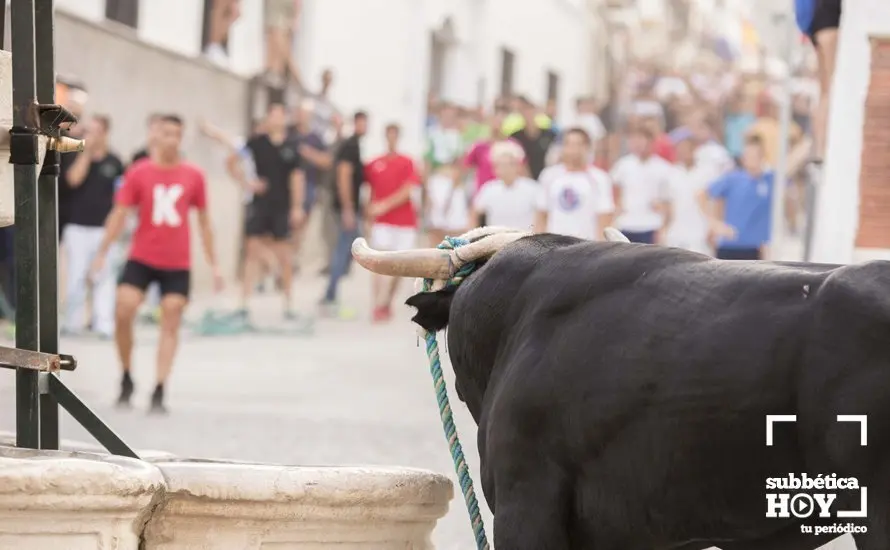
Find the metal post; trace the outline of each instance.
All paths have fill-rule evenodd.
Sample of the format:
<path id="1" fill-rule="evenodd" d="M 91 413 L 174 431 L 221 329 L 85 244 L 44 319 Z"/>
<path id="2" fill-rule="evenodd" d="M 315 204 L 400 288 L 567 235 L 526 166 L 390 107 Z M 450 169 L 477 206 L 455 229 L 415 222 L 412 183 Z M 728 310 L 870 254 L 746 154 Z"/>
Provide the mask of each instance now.
<path id="1" fill-rule="evenodd" d="M 61 155 L 56 151 L 48 149 L 38 180 L 37 194 L 39 274 L 38 288 L 39 296 L 39 347 L 42 352 L 56 355 L 59 351 L 58 309 L 58 173 Z M 55 104 L 54 29 L 53 0 L 35 0 L 36 84 L 37 101 L 42 104 Z M 40 447 L 44 449 L 59 449 L 59 407 L 53 395 L 45 391 L 40 394 Z M 47 373 L 38 376 L 51 376 Z"/>
<path id="2" fill-rule="evenodd" d="M 16 313 L 16 348 L 39 351 L 39 333 L 38 244 L 36 176 L 36 164 L 14 164 L 15 223 L 15 261 L 17 296 Z M 11 31 L 13 110 L 13 127 L 28 127 L 33 125 L 32 111 L 35 100 L 35 65 L 34 0 L 16 0 L 11 3 Z M 16 369 L 16 445 L 20 447 L 39 448 L 39 402 L 38 373 L 28 369 Z"/>
<path id="3" fill-rule="evenodd" d="M 784 242 L 785 230 L 785 205 L 787 174 L 788 140 L 791 118 L 791 92 L 792 76 L 790 40 L 786 37 L 783 43 L 783 50 L 788 69 L 783 78 L 781 95 L 780 114 L 779 148 L 775 170 L 775 179 L 773 187 L 773 195 L 771 223 L 770 252 L 771 259 L 775 260 L 779 259 L 783 252 L 782 246 Z M 788 31 L 789 19 L 785 13 L 780 13 L 774 15 L 774 20 L 779 28 L 784 32 Z"/>

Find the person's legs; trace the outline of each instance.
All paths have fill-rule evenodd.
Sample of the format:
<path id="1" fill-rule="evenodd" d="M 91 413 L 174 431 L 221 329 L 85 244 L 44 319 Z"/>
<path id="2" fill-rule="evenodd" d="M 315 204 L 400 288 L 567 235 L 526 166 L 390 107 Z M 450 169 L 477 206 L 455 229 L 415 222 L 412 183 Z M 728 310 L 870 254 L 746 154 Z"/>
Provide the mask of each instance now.
<path id="1" fill-rule="evenodd" d="M 833 77 L 836 64 L 836 56 L 842 0 L 819 0 L 813 17 L 812 38 L 817 54 L 820 95 L 818 104 L 813 117 L 813 139 L 814 143 L 813 158 L 820 163 L 824 156 L 827 139 L 828 121 L 830 109 L 830 97 Z"/>
<path id="2" fill-rule="evenodd" d="M 115 342 L 123 375 L 121 385 L 121 391 L 118 401 L 118 405 L 128 405 L 134 388 L 131 376 L 134 322 L 139 308 L 144 298 L 144 290 L 152 280 L 154 276 L 151 269 L 141 264 L 129 261 L 125 266 L 117 292 L 115 310 Z"/>
<path id="3" fill-rule="evenodd" d="M 281 289 L 284 300 L 284 312 L 286 318 L 292 316 L 291 308 L 292 304 L 293 266 L 292 262 L 293 248 L 287 238 L 273 241 L 272 247 L 280 270 Z"/>
<path id="4" fill-rule="evenodd" d="M 393 232 L 392 249 L 398 251 L 410 250 L 416 246 L 417 236 L 417 229 L 410 227 L 395 227 Z M 384 310 L 387 318 L 391 318 L 391 309 L 397 292 L 402 280 L 402 277 L 390 277 L 386 286 L 383 304 Z"/>
<path id="5" fill-rule="evenodd" d="M 717 249 L 717 258 L 723 260 L 734 260 L 743 261 L 760 260 L 760 250 L 757 248 L 728 248 L 722 247 Z"/>
<path id="6" fill-rule="evenodd" d="M 337 292 L 340 279 L 346 274 L 351 260 L 351 249 L 353 241 L 359 236 L 358 229 L 361 225 L 361 221 L 356 219 L 356 226 L 352 229 L 346 229 L 340 225 L 337 242 L 331 260 L 331 264 L 329 280 L 323 302 L 327 304 L 334 304 L 337 300 Z"/>
<path id="7" fill-rule="evenodd" d="M 244 274 L 242 282 L 241 309 L 247 311 L 248 303 L 261 272 L 266 246 L 263 237 L 252 235 L 247 237 L 245 245 L 245 257 Z"/>
<path id="8" fill-rule="evenodd" d="M 373 322 L 379 322 L 385 320 L 386 316 L 386 305 L 385 290 L 387 277 L 377 274 L 372 274 L 372 303 L 373 307 L 372 318 Z M 369 242 L 371 247 L 377 250 L 386 251 L 393 250 L 393 227 L 385 224 L 373 224 L 370 229 L 369 234 Z"/>
<path id="9" fill-rule="evenodd" d="M 157 382 L 151 401 L 150 412 L 167 412 L 164 403 L 164 387 L 172 371 L 173 362 L 178 348 L 180 328 L 184 311 L 188 301 L 187 297 L 189 281 L 189 271 L 166 272 L 162 293 L 161 308 L 160 337 L 158 346 L 156 370 Z M 185 290 L 181 289 L 184 284 Z"/>
<path id="10" fill-rule="evenodd" d="M 107 260 L 102 270 L 93 281 L 92 296 L 92 326 L 94 331 L 104 338 L 110 338 L 114 335 L 115 317 L 115 293 L 116 289 L 115 272 L 115 267 L 112 262 Z M 97 254 L 104 236 L 104 228 L 98 227 L 89 229 L 89 256 L 91 260 Z"/>
<path id="11" fill-rule="evenodd" d="M 91 264 L 95 251 L 91 243 L 89 227 L 68 224 L 65 229 L 65 233 L 63 243 L 65 254 L 68 258 L 65 303 L 65 312 L 62 327 L 63 333 L 78 333 L 82 331 L 86 320 L 85 313 L 85 306 L 87 290 L 87 280 Z"/>

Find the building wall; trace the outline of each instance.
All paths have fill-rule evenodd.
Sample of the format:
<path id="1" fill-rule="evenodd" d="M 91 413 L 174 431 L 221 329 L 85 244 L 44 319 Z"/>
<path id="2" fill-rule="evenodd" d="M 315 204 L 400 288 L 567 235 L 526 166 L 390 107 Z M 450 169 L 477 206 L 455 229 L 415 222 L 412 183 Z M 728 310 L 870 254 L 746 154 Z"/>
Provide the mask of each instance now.
<path id="1" fill-rule="evenodd" d="M 882 0 L 862 0 L 845 3 L 844 8 L 833 89 L 824 172 L 824 181 L 819 189 L 817 208 L 817 220 L 814 237 L 814 261 L 843 263 L 879 257 L 890 258 L 887 249 L 866 247 L 857 251 L 855 243 L 860 223 L 860 186 L 887 185 L 886 181 L 876 181 L 873 177 L 881 172 L 862 173 L 864 122 L 867 118 L 881 113 L 867 113 L 866 106 L 869 91 L 872 57 L 869 36 L 890 36 L 890 4 Z M 890 143 L 888 138 L 885 143 L 876 143 L 875 154 L 883 155 Z M 887 93 L 882 90 L 874 93 Z"/>
<path id="2" fill-rule="evenodd" d="M 200 56 L 203 28 L 203 13 L 205 0 L 141 0 L 139 4 L 138 23 L 135 33 L 140 39 L 157 46 L 187 56 Z M 242 1 L 242 15 L 230 30 L 229 49 L 230 64 L 228 68 L 239 74 L 245 75 L 254 74 L 262 67 L 264 54 L 264 43 L 262 35 L 262 0 Z M 105 21 L 106 0 L 56 0 L 56 7 L 64 13 L 75 15 L 87 20 L 98 22 Z"/>
<path id="3" fill-rule="evenodd" d="M 422 131 L 429 74 L 431 32 L 439 28 L 447 18 L 451 19 L 455 41 L 447 57 L 444 98 L 468 105 L 475 105 L 479 99 L 480 80 L 484 81 L 484 102 L 489 105 L 500 92 L 502 46 L 508 48 L 516 55 L 514 90 L 539 103 L 546 99 L 548 69 L 560 76 L 559 111 L 567 115 L 572 113 L 575 96 L 591 92 L 589 59 L 590 55 L 588 19 L 583 5 L 562 0 L 518 3 L 510 0 L 387 0 L 387 11 L 365 0 L 305 1 L 304 26 L 311 29 L 312 37 L 300 45 L 313 51 L 304 60 L 307 79 L 311 84 L 325 67 L 335 67 L 336 81 L 332 91 L 333 100 L 347 112 L 362 108 L 377 116 L 372 119 L 368 149 L 372 155 L 382 149 L 381 131 L 385 122 L 394 121 L 403 125 L 405 149 L 417 155 L 422 151 Z M 337 29 L 330 33 L 319 29 Z"/>

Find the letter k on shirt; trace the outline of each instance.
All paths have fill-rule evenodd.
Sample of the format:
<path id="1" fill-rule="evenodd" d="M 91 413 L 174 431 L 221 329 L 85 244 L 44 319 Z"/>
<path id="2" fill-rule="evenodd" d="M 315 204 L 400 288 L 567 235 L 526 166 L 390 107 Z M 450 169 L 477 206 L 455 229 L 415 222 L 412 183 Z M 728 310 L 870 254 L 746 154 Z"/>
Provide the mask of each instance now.
<path id="1" fill-rule="evenodd" d="M 124 182 L 116 197 L 118 205 L 137 208 L 138 212 L 138 224 L 133 236 L 129 259 L 158 269 L 177 270 L 188 270 L 190 266 L 190 235 L 188 214 L 191 207 L 201 210 L 206 209 L 206 185 L 203 173 L 195 166 L 185 163 L 172 167 L 162 167 L 147 159 L 133 165 L 124 175 Z"/>

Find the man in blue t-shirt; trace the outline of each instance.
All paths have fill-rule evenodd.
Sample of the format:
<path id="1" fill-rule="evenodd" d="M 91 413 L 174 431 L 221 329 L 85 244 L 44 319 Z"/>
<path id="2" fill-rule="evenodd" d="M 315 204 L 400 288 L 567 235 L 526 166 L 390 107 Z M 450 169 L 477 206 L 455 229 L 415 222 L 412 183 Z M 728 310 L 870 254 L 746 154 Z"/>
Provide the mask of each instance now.
<path id="1" fill-rule="evenodd" d="M 762 256 L 762 249 L 770 241 L 771 221 L 771 205 L 774 182 L 774 172 L 764 170 L 764 153 L 762 141 L 755 137 L 748 137 L 741 158 L 741 167 L 727 174 L 709 185 L 706 191 L 700 193 L 699 202 L 709 219 L 712 234 L 717 238 L 717 258 L 731 260 L 759 260 Z"/>

